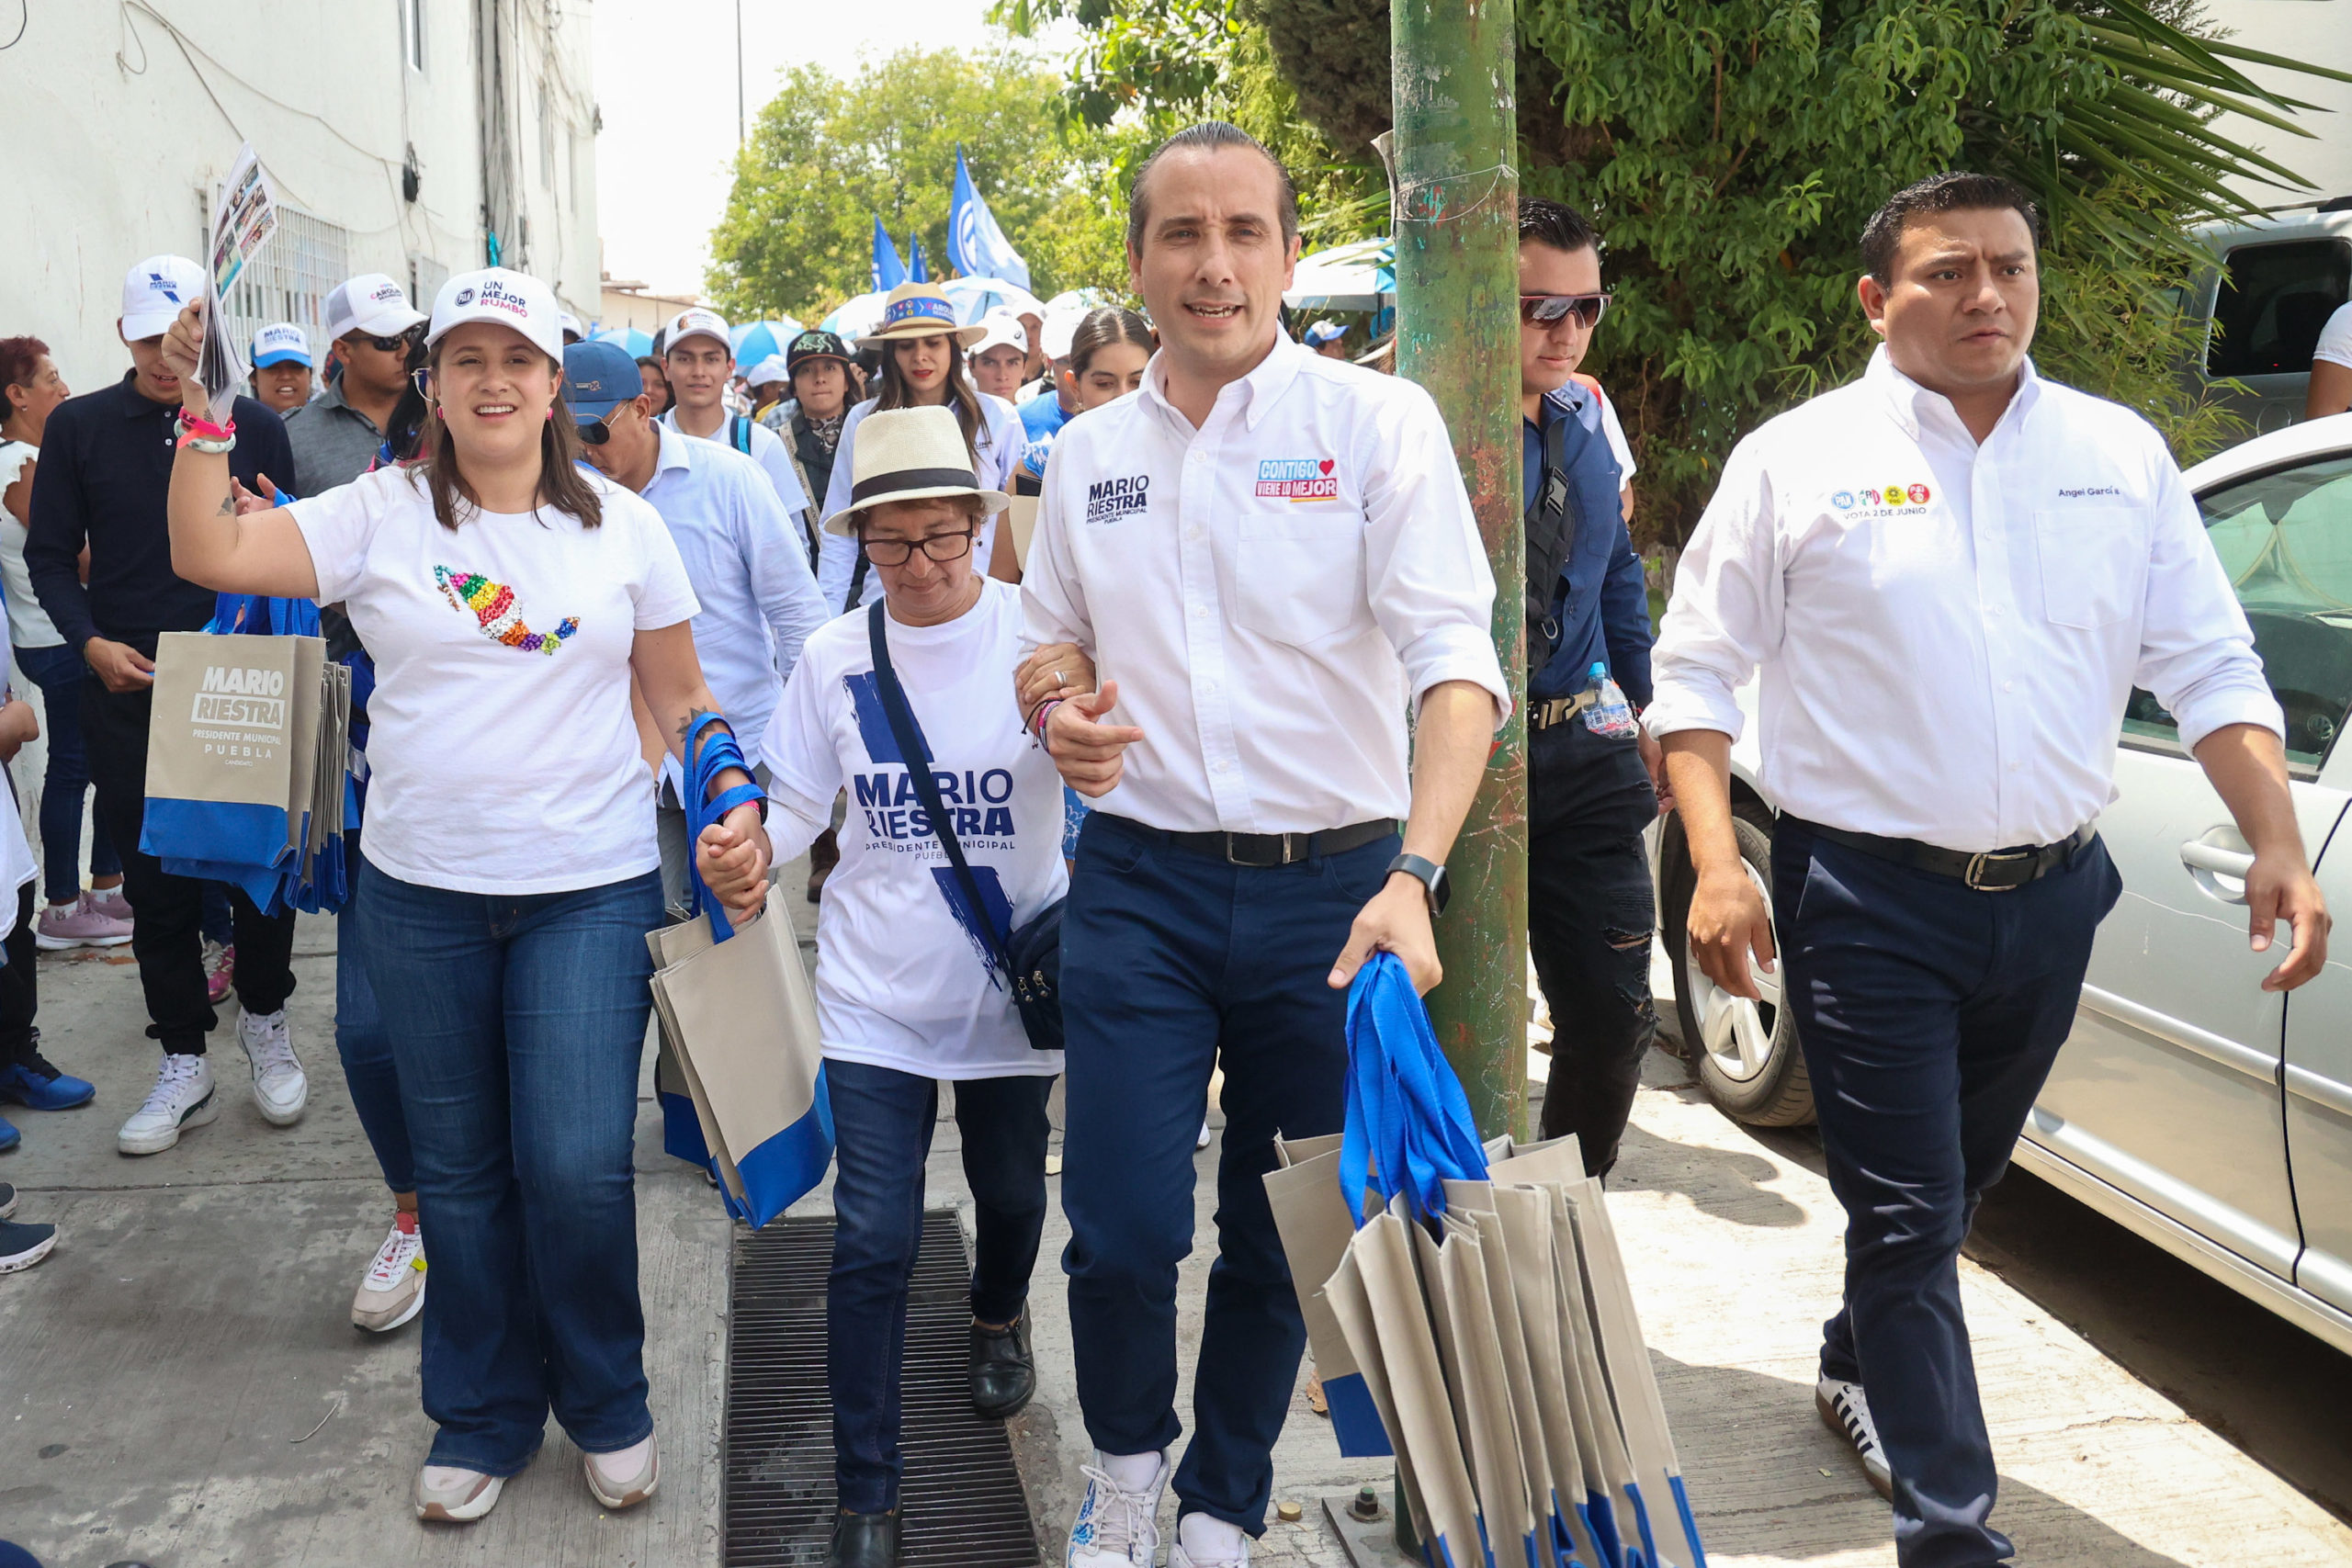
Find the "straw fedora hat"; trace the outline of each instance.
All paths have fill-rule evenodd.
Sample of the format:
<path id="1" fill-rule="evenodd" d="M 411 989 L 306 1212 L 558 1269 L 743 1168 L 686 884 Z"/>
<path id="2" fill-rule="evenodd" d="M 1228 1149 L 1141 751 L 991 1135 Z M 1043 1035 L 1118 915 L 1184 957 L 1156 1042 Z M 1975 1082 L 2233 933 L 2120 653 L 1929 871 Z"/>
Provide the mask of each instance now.
<path id="1" fill-rule="evenodd" d="M 852 453 L 853 468 L 850 504 L 824 519 L 823 529 L 836 535 L 854 536 L 860 513 L 880 502 L 969 496 L 978 499 L 986 514 L 1003 511 L 1011 502 L 1005 493 L 981 487 L 956 414 L 944 405 L 872 412 L 857 427 Z"/>
<path id="2" fill-rule="evenodd" d="M 954 334 L 961 345 L 968 349 L 985 334 L 987 329 L 981 324 L 959 325 L 954 305 L 940 288 L 927 282 L 906 282 L 893 288 L 886 301 L 881 324 L 873 332 L 860 336 L 860 345 L 890 340 L 942 334 Z"/>

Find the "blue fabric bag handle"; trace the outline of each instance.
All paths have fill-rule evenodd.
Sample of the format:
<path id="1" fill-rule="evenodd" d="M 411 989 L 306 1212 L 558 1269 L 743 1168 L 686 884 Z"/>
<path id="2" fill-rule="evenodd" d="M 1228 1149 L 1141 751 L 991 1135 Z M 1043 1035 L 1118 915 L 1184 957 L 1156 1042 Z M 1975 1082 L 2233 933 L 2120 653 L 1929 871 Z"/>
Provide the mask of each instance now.
<path id="1" fill-rule="evenodd" d="M 1486 1180 L 1486 1156 L 1465 1094 L 1436 1040 L 1427 1011 L 1402 962 L 1390 953 L 1377 952 L 1359 972 L 1350 990 L 1346 1024 L 1348 1049 L 1344 1123 L 1339 1171 L 1343 1198 L 1357 1226 L 1364 1224 L 1363 1197 L 1368 1185 L 1387 1199 L 1403 1190 L 1415 1218 L 1429 1219 L 1444 1213 L 1443 1179 Z"/>
<path id="2" fill-rule="evenodd" d="M 704 713 L 690 722 L 683 745 L 686 759 L 684 811 L 687 817 L 689 876 L 695 912 L 707 915 L 716 941 L 727 941 L 734 932 L 720 903 L 704 883 L 695 852 L 702 831 L 739 806 L 760 799 L 763 793 L 755 782 L 737 785 L 721 792 L 715 799 L 707 798 L 718 775 L 730 766 L 751 773 L 737 739 L 718 713 Z"/>

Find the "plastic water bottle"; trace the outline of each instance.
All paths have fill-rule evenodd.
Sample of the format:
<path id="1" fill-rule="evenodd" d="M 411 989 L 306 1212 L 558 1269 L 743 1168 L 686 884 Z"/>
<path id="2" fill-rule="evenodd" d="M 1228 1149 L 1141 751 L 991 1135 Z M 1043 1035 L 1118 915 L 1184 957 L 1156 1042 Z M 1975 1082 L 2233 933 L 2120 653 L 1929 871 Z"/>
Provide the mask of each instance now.
<path id="1" fill-rule="evenodd" d="M 1632 739 L 1637 734 L 1637 725 L 1629 704 L 1621 688 L 1610 676 L 1604 662 L 1595 661 L 1589 671 L 1590 686 L 1597 694 L 1594 701 L 1586 710 L 1584 716 L 1587 728 L 1595 734 L 1614 739 Z"/>

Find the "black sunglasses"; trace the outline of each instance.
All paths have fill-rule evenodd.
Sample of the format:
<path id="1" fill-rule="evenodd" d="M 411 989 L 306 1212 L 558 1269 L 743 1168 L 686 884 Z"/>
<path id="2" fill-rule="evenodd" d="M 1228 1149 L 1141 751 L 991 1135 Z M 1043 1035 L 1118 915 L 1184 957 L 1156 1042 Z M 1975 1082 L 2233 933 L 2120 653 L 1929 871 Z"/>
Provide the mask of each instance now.
<path id="1" fill-rule="evenodd" d="M 346 333 L 345 341 L 364 342 L 380 352 L 408 352 L 418 334 L 418 329 L 413 328 L 401 334 L 388 337 L 361 333 Z"/>
<path id="2" fill-rule="evenodd" d="M 617 404 L 615 409 L 608 411 L 607 414 L 592 423 L 576 425 L 580 438 L 584 445 L 598 447 L 607 443 L 611 434 L 608 423 L 611 417 L 620 410 Z"/>
<path id="3" fill-rule="evenodd" d="M 1520 308 L 1522 323 L 1552 326 L 1573 313 L 1587 330 L 1596 326 L 1612 298 L 1609 292 L 1567 295 L 1520 295 Z"/>

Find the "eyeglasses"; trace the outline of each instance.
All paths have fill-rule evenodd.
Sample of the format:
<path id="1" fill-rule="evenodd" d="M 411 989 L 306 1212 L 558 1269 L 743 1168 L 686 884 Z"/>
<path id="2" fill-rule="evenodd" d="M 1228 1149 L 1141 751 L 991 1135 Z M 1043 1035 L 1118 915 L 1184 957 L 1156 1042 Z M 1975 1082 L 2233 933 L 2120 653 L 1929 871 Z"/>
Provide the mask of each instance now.
<path id="1" fill-rule="evenodd" d="M 968 529 L 961 532 L 929 536 L 919 541 L 890 539 L 861 539 L 860 547 L 866 558 L 876 565 L 895 568 L 905 565 L 918 546 L 930 559 L 939 562 L 952 561 L 969 554 L 977 530 Z"/>
<path id="2" fill-rule="evenodd" d="M 1609 292 L 1568 295 L 1520 295 L 1520 308 L 1522 323 L 1552 326 L 1573 313 L 1588 331 L 1597 324 L 1613 297 Z"/>

